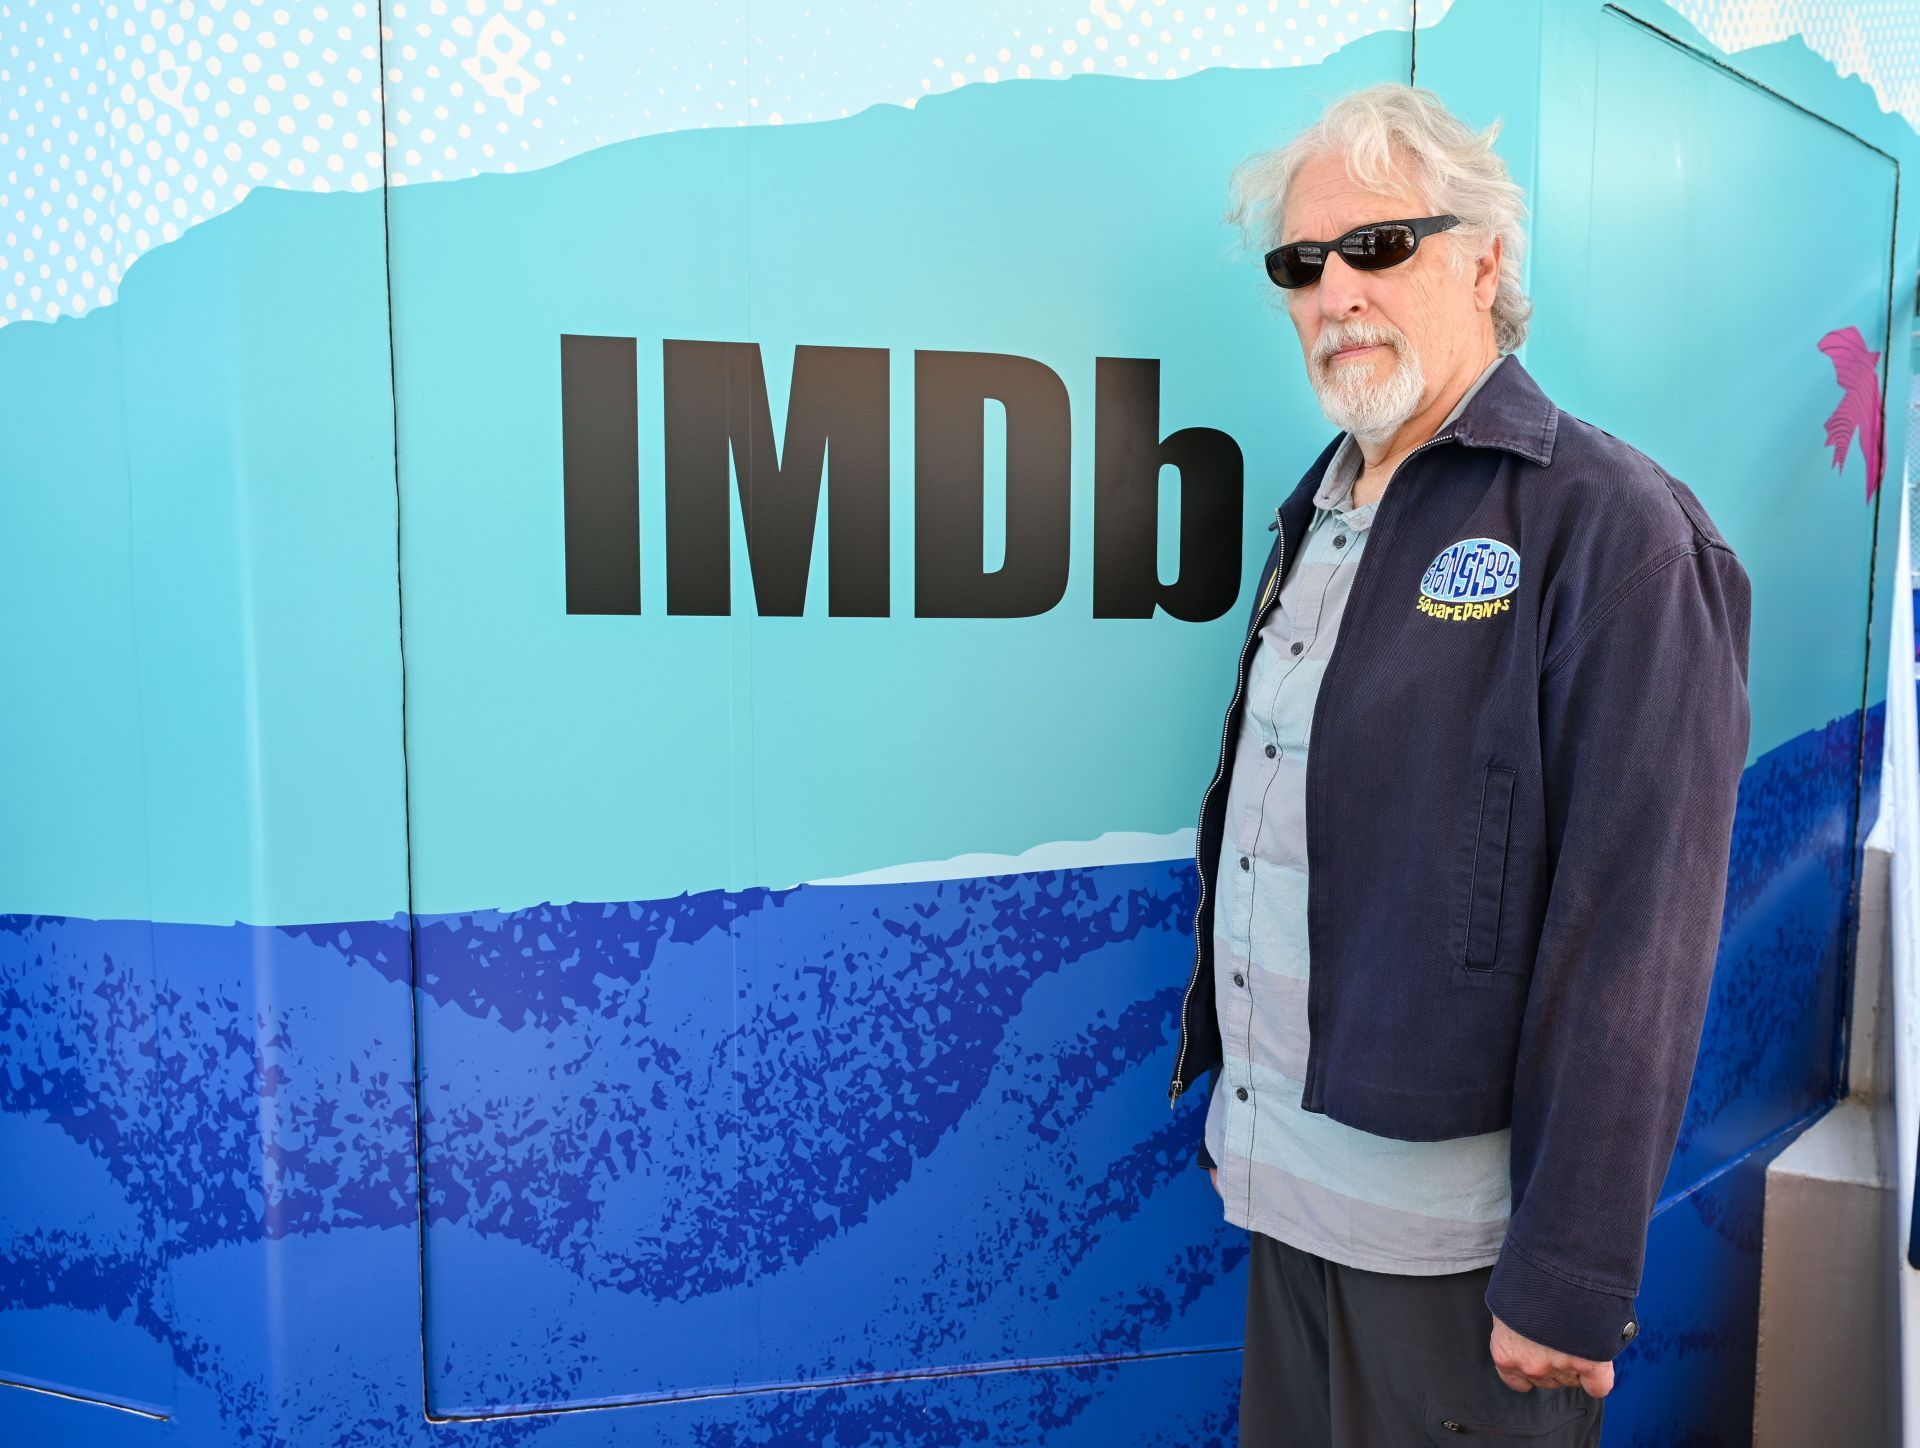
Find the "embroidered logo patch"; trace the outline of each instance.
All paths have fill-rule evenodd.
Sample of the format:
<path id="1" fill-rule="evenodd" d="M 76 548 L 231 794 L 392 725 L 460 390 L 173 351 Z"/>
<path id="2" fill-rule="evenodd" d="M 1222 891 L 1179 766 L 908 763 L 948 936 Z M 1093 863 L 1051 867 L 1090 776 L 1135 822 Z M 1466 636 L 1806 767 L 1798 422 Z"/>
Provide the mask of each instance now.
<path id="1" fill-rule="evenodd" d="M 1519 583 L 1520 557 L 1508 544 L 1490 538 L 1470 538 L 1453 543 L 1436 556 L 1422 577 L 1418 606 L 1421 612 L 1437 618 L 1459 620 L 1488 617 L 1511 608 L 1510 595 Z"/>

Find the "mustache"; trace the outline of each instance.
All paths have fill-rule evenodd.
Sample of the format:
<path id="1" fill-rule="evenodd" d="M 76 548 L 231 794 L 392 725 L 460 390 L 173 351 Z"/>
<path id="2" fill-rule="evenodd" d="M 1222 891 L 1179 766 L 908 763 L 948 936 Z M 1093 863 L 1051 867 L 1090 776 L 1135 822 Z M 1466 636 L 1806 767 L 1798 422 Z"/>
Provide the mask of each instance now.
<path id="1" fill-rule="evenodd" d="M 1403 353 L 1402 338 L 1396 333 L 1376 328 L 1350 328 L 1336 333 L 1323 333 L 1314 350 L 1314 359 L 1317 364 L 1327 364 L 1336 352 L 1352 347 L 1367 345 L 1387 346 L 1397 353 Z"/>

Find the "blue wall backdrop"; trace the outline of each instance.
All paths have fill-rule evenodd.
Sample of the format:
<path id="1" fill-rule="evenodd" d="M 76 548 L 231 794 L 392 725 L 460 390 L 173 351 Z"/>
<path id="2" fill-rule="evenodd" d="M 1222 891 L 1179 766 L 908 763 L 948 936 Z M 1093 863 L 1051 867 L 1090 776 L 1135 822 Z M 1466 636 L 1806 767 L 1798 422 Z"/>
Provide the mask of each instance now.
<path id="1" fill-rule="evenodd" d="M 1920 9 L 1807 4 L 1791 27 L 1732 3 L 1147 4 L 626 6 L 607 0 L 447 0 L 307 5 L 88 0 L 0 12 L 0 967 L 0 1443 L 1219 1445 L 1234 1441 L 1246 1243 L 1193 1163 L 1205 1092 L 1166 1108 L 1176 1010 L 1191 956 L 1193 818 L 1227 703 L 1240 603 L 1207 622 L 1095 616 L 1096 469 L 1105 359 L 1154 359 L 1158 398 L 1125 400 L 1140 431 L 1225 433 L 1245 465 L 1234 547 L 1257 565 L 1271 511 L 1329 439 L 1272 291 L 1221 221 L 1227 170 L 1358 85 L 1414 78 L 1499 139 L 1532 204 L 1528 367 L 1561 406 L 1641 446 L 1696 490 L 1754 577 L 1753 731 L 1700 1074 L 1651 1237 L 1637 1341 L 1619 1358 L 1609 1445 L 1749 1441 L 1764 1165 L 1838 1091 L 1859 848 L 1876 806 L 1897 506 L 1915 311 Z M 741 521 L 726 521 L 730 612 L 674 612 L 666 487 L 675 344 L 756 346 L 774 438 L 786 440 L 809 348 L 863 349 L 884 425 L 883 609 L 829 611 L 844 450 L 833 443 L 802 607 L 773 615 Z M 1058 603 L 1028 617 L 917 616 L 922 384 L 952 352 L 1010 357 L 1065 426 L 1067 569 Z M 569 613 L 562 337 L 630 338 L 638 612 Z M 1036 436 L 1025 407 L 984 408 L 985 570 L 1020 545 L 1005 458 Z M 1177 574 L 1181 489 L 1226 486 L 1193 469 L 1160 481 L 1159 575 Z"/>

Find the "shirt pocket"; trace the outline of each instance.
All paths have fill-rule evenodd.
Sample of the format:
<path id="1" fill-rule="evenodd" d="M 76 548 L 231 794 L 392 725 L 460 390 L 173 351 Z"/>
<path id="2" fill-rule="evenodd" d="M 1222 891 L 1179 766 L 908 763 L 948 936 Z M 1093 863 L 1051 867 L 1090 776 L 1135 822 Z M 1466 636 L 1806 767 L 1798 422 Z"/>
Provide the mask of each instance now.
<path id="1" fill-rule="evenodd" d="M 1469 970 L 1488 972 L 1496 968 L 1499 946 L 1499 930 L 1506 881 L 1516 770 L 1508 766 L 1488 764 L 1482 786 L 1466 893 L 1466 923 L 1462 964 Z"/>

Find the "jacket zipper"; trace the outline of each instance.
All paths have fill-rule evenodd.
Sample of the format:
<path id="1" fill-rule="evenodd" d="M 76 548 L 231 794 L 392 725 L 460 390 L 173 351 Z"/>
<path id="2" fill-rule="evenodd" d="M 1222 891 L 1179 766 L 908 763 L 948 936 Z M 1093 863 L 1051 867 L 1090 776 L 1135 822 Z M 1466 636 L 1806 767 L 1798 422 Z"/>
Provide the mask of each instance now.
<path id="1" fill-rule="evenodd" d="M 1188 1042 L 1187 1015 L 1193 991 L 1199 978 L 1201 953 L 1200 926 L 1207 890 L 1204 861 L 1200 858 L 1204 847 L 1204 817 L 1208 802 L 1223 773 L 1229 742 L 1230 723 L 1244 687 L 1248 640 L 1258 633 L 1266 610 L 1278 590 L 1285 564 L 1285 535 L 1280 508 L 1275 508 L 1275 523 L 1268 527 L 1277 533 L 1277 559 L 1247 635 L 1243 640 L 1237 665 L 1236 688 L 1223 724 L 1221 748 L 1215 774 L 1203 794 L 1196 826 L 1196 871 L 1199 890 L 1194 916 L 1195 960 L 1181 1006 L 1180 1023 L 1180 1040 L 1169 1098 L 1170 1109 L 1174 1108 L 1186 1085 L 1181 1076 Z"/>
<path id="2" fill-rule="evenodd" d="M 1204 818 L 1208 801 L 1223 772 L 1228 749 L 1230 724 L 1244 686 L 1247 642 L 1243 640 L 1236 680 L 1236 688 L 1223 725 L 1221 751 L 1215 774 L 1202 797 L 1196 831 L 1196 869 L 1200 892 L 1194 915 L 1195 957 L 1181 1007 L 1179 1044 L 1174 1075 L 1170 1086 L 1169 1105 L 1172 1110 L 1188 1084 L 1181 1079 L 1188 1042 L 1187 1014 L 1193 991 L 1199 978 L 1201 963 L 1200 919 L 1206 898 L 1205 864 L 1202 859 Z M 1276 508 L 1276 522 L 1268 527 L 1278 532 L 1279 558 L 1269 583 L 1268 597 L 1263 597 L 1248 635 L 1249 639 L 1258 632 L 1265 611 L 1284 571 L 1285 532 L 1280 523 L 1280 509 Z M 1397 465 L 1388 485 L 1409 462 L 1423 451 L 1453 438 L 1453 430 L 1444 430 L 1414 449 Z M 1318 733 L 1318 716 L 1324 701 L 1333 659 L 1340 652 L 1337 641 L 1317 693 L 1314 716 L 1310 723 L 1310 736 Z M 1310 987 L 1309 1014 L 1311 1056 L 1311 991 Z M 1364 565 L 1375 550 L 1370 551 L 1360 562 Z M 1359 578 L 1356 573 L 1355 588 L 1357 593 Z"/>
<path id="3" fill-rule="evenodd" d="M 1303 1086 L 1303 1105 L 1312 1094 L 1317 1083 L 1319 1054 L 1315 1048 L 1317 1016 L 1315 1000 L 1322 992 L 1314 988 L 1324 980 L 1324 973 L 1316 974 L 1310 968 L 1308 998 L 1309 1047 Z M 1320 717 L 1325 707 L 1334 673 L 1335 661 L 1342 655 L 1341 641 L 1352 632 L 1344 620 L 1340 633 L 1323 672 L 1309 724 L 1309 739 L 1320 736 Z M 1391 482 L 1405 466 L 1426 449 L 1453 439 L 1454 431 L 1444 430 L 1413 449 L 1397 466 L 1381 496 L 1382 509 L 1376 511 L 1375 526 L 1380 524 L 1384 511 L 1384 493 L 1391 490 Z M 1312 838 L 1312 810 L 1315 752 L 1309 747 L 1303 816 L 1306 842 Z M 1378 545 L 1368 548 L 1360 559 L 1350 593 L 1350 600 L 1357 601 L 1363 599 L 1361 571 L 1381 550 Z M 1311 868 L 1309 864 L 1309 954 L 1311 958 Z M 1349 619 L 1353 609 L 1349 603 Z"/>

